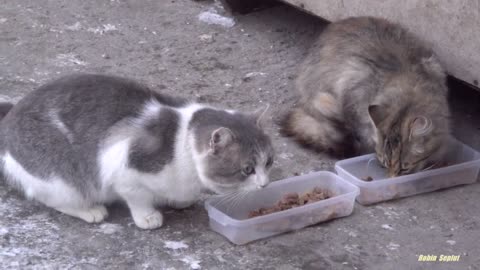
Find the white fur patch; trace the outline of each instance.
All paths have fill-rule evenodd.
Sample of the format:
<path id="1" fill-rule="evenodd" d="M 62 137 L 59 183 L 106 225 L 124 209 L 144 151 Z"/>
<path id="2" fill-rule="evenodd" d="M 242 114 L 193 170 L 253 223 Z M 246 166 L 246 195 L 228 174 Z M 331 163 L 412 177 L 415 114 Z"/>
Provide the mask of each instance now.
<path id="1" fill-rule="evenodd" d="M 191 104 L 181 108 L 169 108 L 175 110 L 179 115 L 179 125 L 175 140 L 174 151 L 175 155 L 172 161 L 164 166 L 160 172 L 155 174 L 141 172 L 128 167 L 128 158 L 131 140 L 134 139 L 130 136 L 135 136 L 135 132 L 126 131 L 122 133 L 122 129 L 116 134 L 112 134 L 106 141 L 99 154 L 99 164 L 103 186 L 108 189 L 111 187 L 115 193 L 127 194 L 131 198 L 137 198 L 145 202 L 151 200 L 157 203 L 180 202 L 190 202 L 196 200 L 201 189 L 201 185 L 197 178 L 197 173 L 194 162 L 192 158 L 191 144 L 188 138 L 188 125 L 193 114 L 204 106 L 196 104 Z M 144 106 L 140 118 L 133 121 L 138 124 L 142 123 L 147 119 L 161 113 L 162 105 L 157 102 L 149 102 Z M 107 189 L 104 194 L 110 193 Z"/>
<path id="2" fill-rule="evenodd" d="M 127 168 L 130 143 L 130 138 L 127 138 L 114 143 L 102 151 L 99 156 L 100 170 L 100 174 L 102 179 L 110 179 L 114 177 L 118 172 L 122 172 Z"/>
<path id="3" fill-rule="evenodd" d="M 270 182 L 269 177 L 269 169 L 266 168 L 265 165 L 267 162 L 268 158 L 263 151 L 258 151 L 261 153 L 257 161 L 257 165 L 255 168 L 255 172 L 253 182 L 253 186 L 258 189 L 264 187 Z"/>
<path id="4" fill-rule="evenodd" d="M 190 104 L 177 110 L 180 115 L 180 120 L 179 127 L 175 143 L 175 156 L 172 164 L 177 171 L 176 174 L 180 181 L 180 182 L 169 181 L 173 190 L 178 189 L 179 193 L 184 195 L 179 197 L 180 201 L 189 201 L 196 198 L 201 189 L 201 183 L 198 178 L 198 171 L 196 170 L 195 163 L 192 156 L 194 146 L 189 138 L 188 126 L 195 112 L 196 112 L 207 107 L 205 105 L 195 104 Z"/>
<path id="5" fill-rule="evenodd" d="M 163 105 L 158 102 L 157 100 L 152 99 L 147 102 L 144 105 L 141 111 L 140 116 L 139 118 L 135 119 L 135 122 L 140 125 L 142 125 L 149 120 L 150 120 L 155 117 L 159 114 L 163 106 Z"/>
<path id="6" fill-rule="evenodd" d="M 255 174 L 252 174 L 245 182 L 246 186 L 244 188 L 247 190 L 259 189 L 264 187 L 269 183 L 269 179 L 268 172 L 266 171 L 264 166 L 258 165 L 260 166 L 256 166 L 255 170 Z"/>
<path id="7" fill-rule="evenodd" d="M 27 198 L 38 200 L 48 206 L 56 208 L 56 207 L 60 207 L 66 204 L 73 206 L 83 206 L 85 203 L 81 195 L 73 188 L 66 184 L 64 180 L 54 177 L 47 179 L 40 179 L 32 175 L 24 169 L 22 165 L 18 162 L 15 159 L 8 151 L 2 158 L 4 171 L 7 176 L 8 181 L 21 187 L 24 191 Z"/>

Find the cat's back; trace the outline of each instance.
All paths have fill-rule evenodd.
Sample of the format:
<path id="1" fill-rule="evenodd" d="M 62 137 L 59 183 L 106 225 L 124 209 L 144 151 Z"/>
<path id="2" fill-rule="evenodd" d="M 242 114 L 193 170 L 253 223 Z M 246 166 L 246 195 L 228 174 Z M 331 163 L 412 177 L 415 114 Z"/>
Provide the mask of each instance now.
<path id="1" fill-rule="evenodd" d="M 414 81 L 418 76 L 425 80 L 430 80 L 435 77 L 430 76 L 425 70 L 423 61 L 430 58 L 436 60 L 432 49 L 423 41 L 400 25 L 381 18 L 371 17 L 352 17 L 329 24 L 311 47 L 307 56 L 299 68 L 299 74 L 295 82 L 296 86 L 300 93 L 303 101 L 307 103 L 316 99 L 319 90 L 338 97 L 342 97 L 353 89 L 367 88 L 375 90 L 358 93 L 361 97 L 364 93 L 375 94 L 377 89 L 375 85 L 383 85 L 390 77 L 404 74 L 406 79 Z M 338 107 L 346 102 L 342 100 L 333 101 L 328 97 L 319 99 L 323 107 Z M 357 97 L 353 97 L 357 103 Z M 324 102 L 325 98 L 329 102 Z"/>
<path id="2" fill-rule="evenodd" d="M 33 113 L 55 108 L 59 109 L 65 114 L 76 112 L 80 113 L 101 111 L 105 113 L 112 110 L 120 114 L 124 111 L 129 111 L 139 104 L 149 99 L 153 98 L 168 106 L 177 107 L 186 104 L 184 100 L 161 94 L 150 89 L 144 85 L 132 80 L 109 75 L 95 74 L 75 74 L 60 78 L 44 85 L 33 91 L 26 96 L 16 104 L 12 112 Z"/>
<path id="3" fill-rule="evenodd" d="M 422 57 L 431 55 L 432 52 L 428 45 L 402 26 L 382 18 L 370 17 L 352 17 L 330 24 L 321 35 L 319 39 L 312 49 L 313 54 L 318 53 L 317 58 L 322 58 L 340 61 L 345 60 L 350 61 L 356 58 L 366 64 L 373 65 L 378 68 L 391 69 L 399 69 L 405 66 L 417 63 Z"/>
<path id="4" fill-rule="evenodd" d="M 17 103 L 2 122 L 3 126 L 14 128 L 22 126 L 20 122 L 27 122 L 33 119 L 40 121 L 50 122 L 52 118 L 58 118 L 73 129 L 80 131 L 87 131 L 84 126 L 92 126 L 94 120 L 96 127 L 107 128 L 125 117 L 133 116 L 139 112 L 143 104 L 152 99 L 166 106 L 177 107 L 187 104 L 185 100 L 161 94 L 152 90 L 145 86 L 132 80 L 109 75 L 93 74 L 73 74 L 53 81 L 42 86 L 28 94 Z"/>

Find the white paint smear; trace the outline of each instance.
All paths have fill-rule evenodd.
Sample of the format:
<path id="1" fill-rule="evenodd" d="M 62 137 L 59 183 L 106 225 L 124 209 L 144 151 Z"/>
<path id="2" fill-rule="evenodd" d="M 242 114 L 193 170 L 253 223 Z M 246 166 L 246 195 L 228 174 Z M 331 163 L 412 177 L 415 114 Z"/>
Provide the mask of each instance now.
<path id="1" fill-rule="evenodd" d="M 76 31 L 80 30 L 82 27 L 80 22 L 76 22 L 75 24 L 68 26 L 65 27 L 67 30 Z"/>
<path id="2" fill-rule="evenodd" d="M 455 245 L 456 243 L 456 241 L 452 240 L 448 240 L 445 242 L 451 245 Z"/>
<path id="3" fill-rule="evenodd" d="M 175 250 L 188 248 L 190 246 L 186 245 L 183 241 L 176 242 L 178 241 L 165 241 L 164 243 L 164 247 L 167 248 Z"/>
<path id="4" fill-rule="evenodd" d="M 101 27 L 95 28 L 88 28 L 87 31 L 95 34 L 99 34 L 101 35 L 107 32 L 116 31 L 118 31 L 117 27 L 115 25 L 111 24 L 105 24 Z"/>
<path id="5" fill-rule="evenodd" d="M 78 65 L 82 66 L 86 66 L 87 64 L 87 62 L 80 60 L 76 55 L 72 53 L 67 53 L 69 54 L 60 54 L 56 56 L 55 65 L 60 66 L 58 67 L 73 66 Z"/>
<path id="6" fill-rule="evenodd" d="M 387 245 L 387 247 L 388 249 L 393 250 L 397 250 L 400 246 L 401 245 L 391 242 Z"/>
<path id="7" fill-rule="evenodd" d="M 23 97 L 21 96 L 14 96 L 12 97 L 1 94 L 0 95 L 0 102 L 10 102 L 15 104 L 16 103 Z"/>
<path id="8" fill-rule="evenodd" d="M 99 229 L 95 230 L 97 231 L 106 234 L 112 234 L 117 233 L 121 231 L 122 231 L 123 227 L 121 225 L 117 224 L 108 223 L 104 223 L 99 226 Z"/>
<path id="9" fill-rule="evenodd" d="M 4 228 L 0 228 L 0 236 L 1 236 L 5 235 L 9 233 L 8 229 Z"/>
<path id="10" fill-rule="evenodd" d="M 197 260 L 190 256 L 187 256 L 183 258 L 182 257 L 181 261 L 189 265 L 191 269 L 201 269 L 200 262 L 202 261 Z"/>
<path id="11" fill-rule="evenodd" d="M 245 78 L 249 78 L 259 76 L 265 76 L 266 74 L 267 73 L 259 72 L 249 72 L 251 73 L 247 73 L 245 76 Z"/>
<path id="12" fill-rule="evenodd" d="M 225 17 L 218 14 L 217 14 L 215 10 L 208 10 L 210 11 L 206 11 L 199 14 L 198 17 L 199 20 L 208 24 L 220 25 L 224 27 L 232 27 L 235 25 L 235 21 L 231 18 Z"/>

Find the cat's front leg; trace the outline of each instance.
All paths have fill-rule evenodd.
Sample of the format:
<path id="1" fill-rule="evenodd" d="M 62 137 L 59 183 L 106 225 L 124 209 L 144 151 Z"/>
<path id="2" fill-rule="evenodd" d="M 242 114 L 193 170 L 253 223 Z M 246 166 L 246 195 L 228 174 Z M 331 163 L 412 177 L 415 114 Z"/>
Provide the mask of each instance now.
<path id="1" fill-rule="evenodd" d="M 146 229 L 155 229 L 161 227 L 163 223 L 163 216 L 161 212 L 155 209 L 155 203 L 154 196 L 148 191 L 142 188 L 138 187 L 122 187 L 117 190 L 118 194 L 125 200 L 131 212 L 132 217 L 135 223 L 139 228 Z"/>
<path id="2" fill-rule="evenodd" d="M 89 208 L 78 208 L 64 207 L 60 207 L 54 208 L 57 210 L 65 214 L 72 216 L 77 217 L 89 223 L 97 223 L 101 222 L 108 216 L 108 212 L 105 206 L 101 205 L 100 205 Z"/>

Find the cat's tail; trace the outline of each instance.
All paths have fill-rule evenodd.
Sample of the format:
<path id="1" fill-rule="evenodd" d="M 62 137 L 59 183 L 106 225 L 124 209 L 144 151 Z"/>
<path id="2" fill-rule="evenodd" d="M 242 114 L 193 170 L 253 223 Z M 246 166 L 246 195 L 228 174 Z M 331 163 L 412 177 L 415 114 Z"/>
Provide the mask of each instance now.
<path id="1" fill-rule="evenodd" d="M 14 105 L 12 103 L 4 102 L 0 102 L 0 120 L 2 120 L 13 107 Z"/>
<path id="2" fill-rule="evenodd" d="M 299 144 L 308 149 L 324 153 L 336 157 L 345 157 L 352 156 L 354 152 L 353 142 L 345 128 L 338 120 L 319 115 L 313 116 L 306 111 L 301 107 L 295 107 L 283 118 L 280 124 L 282 135 L 289 137 L 293 137 Z"/>

